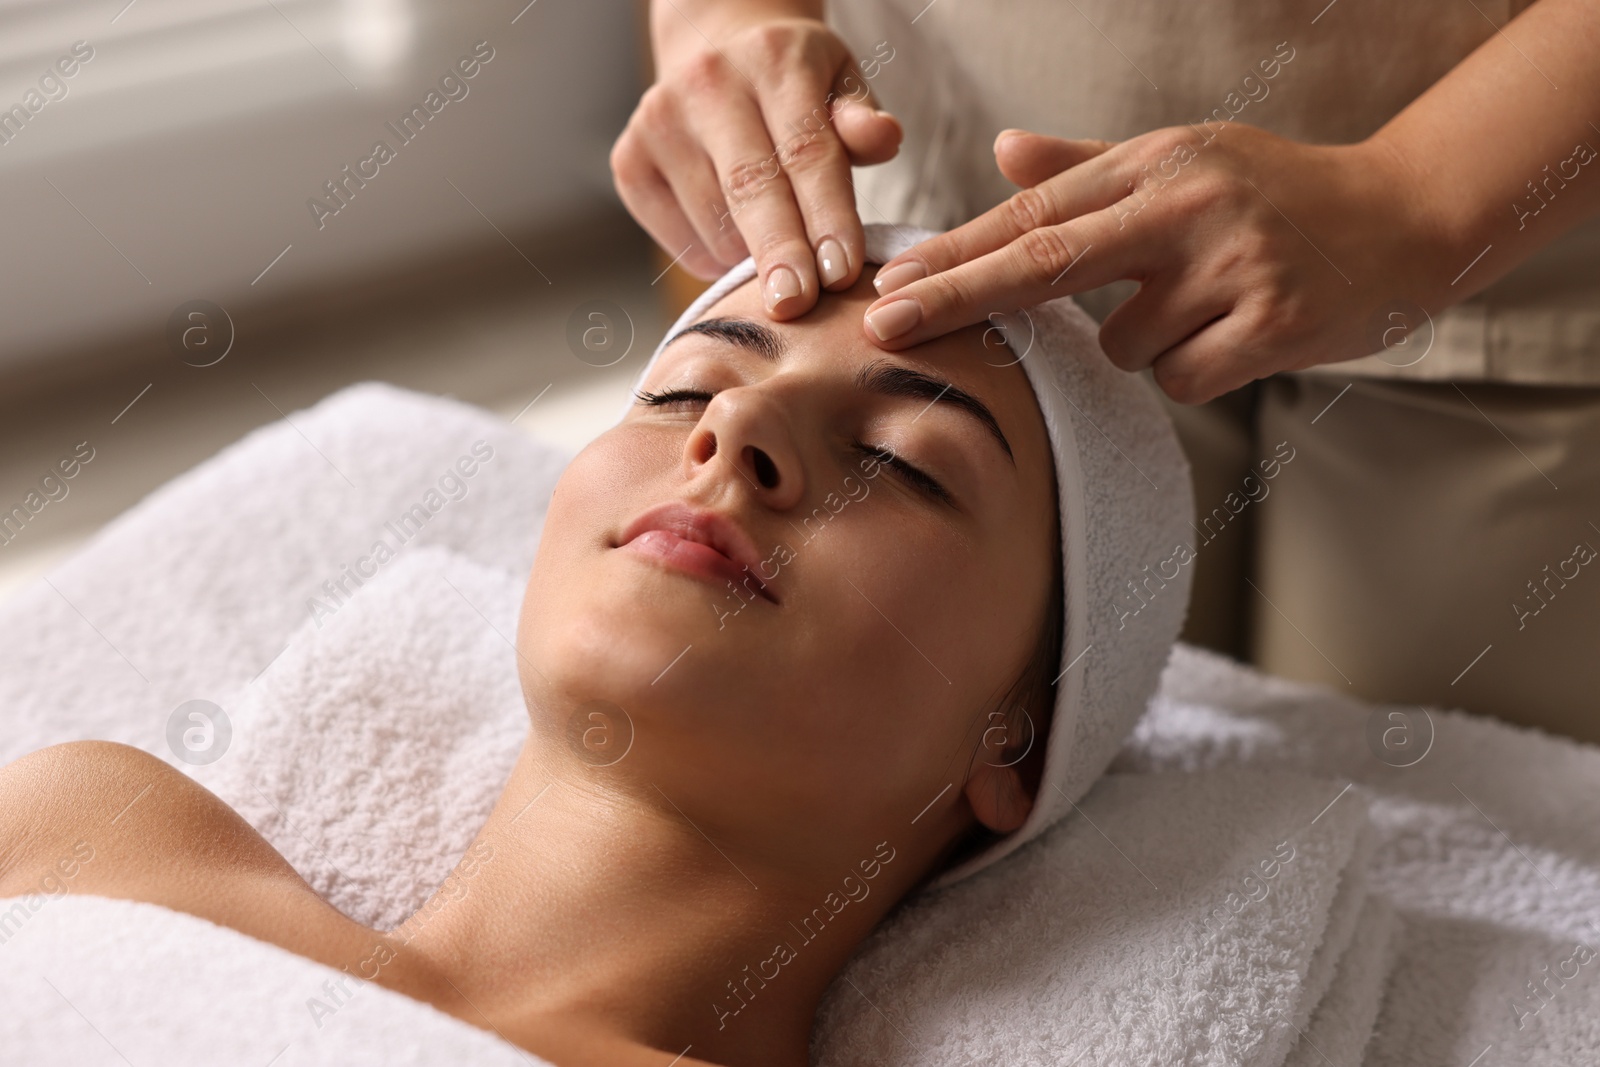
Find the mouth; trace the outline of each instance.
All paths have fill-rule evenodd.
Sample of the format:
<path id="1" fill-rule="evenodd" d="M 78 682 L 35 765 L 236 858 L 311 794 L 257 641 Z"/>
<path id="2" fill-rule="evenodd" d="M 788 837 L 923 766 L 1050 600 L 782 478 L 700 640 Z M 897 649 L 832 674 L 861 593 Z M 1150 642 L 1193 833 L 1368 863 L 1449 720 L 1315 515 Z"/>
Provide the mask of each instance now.
<path id="1" fill-rule="evenodd" d="M 771 582 L 761 577 L 760 558 L 753 542 L 735 522 L 719 514 L 674 502 L 649 509 L 631 522 L 613 547 L 629 550 L 680 572 L 719 584 L 730 583 L 775 604 L 780 602 Z"/>

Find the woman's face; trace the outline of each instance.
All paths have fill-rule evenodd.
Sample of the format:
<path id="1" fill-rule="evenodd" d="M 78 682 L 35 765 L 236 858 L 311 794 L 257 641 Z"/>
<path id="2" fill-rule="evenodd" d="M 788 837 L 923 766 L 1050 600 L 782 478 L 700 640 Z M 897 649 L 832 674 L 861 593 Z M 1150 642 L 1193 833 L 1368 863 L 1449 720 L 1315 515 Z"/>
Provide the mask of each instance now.
<path id="1" fill-rule="evenodd" d="M 592 749 L 583 761 L 654 783 L 688 811 L 690 801 L 724 830 L 805 820 L 803 834 L 890 837 L 936 798 L 944 821 L 970 818 L 960 802 L 987 711 L 1023 669 L 1044 616 L 1056 542 L 1053 467 L 1046 431 L 1022 368 L 993 332 L 976 326 L 902 352 L 880 351 L 862 336 L 863 309 L 877 296 L 865 276 L 850 292 L 824 295 L 815 311 L 787 323 L 767 321 L 756 285 L 740 286 L 664 349 L 626 418 L 592 442 L 566 469 L 553 494 L 522 613 L 517 649 L 536 732 Z"/>

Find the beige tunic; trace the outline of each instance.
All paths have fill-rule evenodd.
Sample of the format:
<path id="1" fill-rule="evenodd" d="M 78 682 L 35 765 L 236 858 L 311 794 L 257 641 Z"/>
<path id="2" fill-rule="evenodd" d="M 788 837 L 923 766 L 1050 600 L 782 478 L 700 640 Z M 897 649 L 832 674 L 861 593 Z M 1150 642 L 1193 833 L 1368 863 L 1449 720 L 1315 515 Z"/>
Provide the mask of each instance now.
<path id="1" fill-rule="evenodd" d="M 828 6 L 830 21 L 862 60 L 875 94 L 905 125 L 906 139 L 896 160 L 854 172 L 862 218 L 948 229 L 998 204 L 1015 190 L 995 168 L 991 144 L 1000 130 L 1011 126 L 1062 136 L 1123 140 L 1165 126 L 1201 121 L 1214 113 L 1308 143 L 1351 143 L 1369 136 L 1531 2 L 1527 0 L 1342 0 L 1302 3 L 1244 0 L 1155 4 L 1124 0 L 841 0 Z M 1481 293 L 1432 317 L 1432 342 L 1421 359 L 1391 351 L 1318 369 L 1334 373 L 1431 380 L 1468 379 L 1565 385 L 1600 384 L 1600 219 L 1569 231 Z M 1126 281 L 1079 296 L 1098 319 L 1133 290 Z M 1516 221 L 1516 208 L 1507 202 L 1507 221 Z"/>

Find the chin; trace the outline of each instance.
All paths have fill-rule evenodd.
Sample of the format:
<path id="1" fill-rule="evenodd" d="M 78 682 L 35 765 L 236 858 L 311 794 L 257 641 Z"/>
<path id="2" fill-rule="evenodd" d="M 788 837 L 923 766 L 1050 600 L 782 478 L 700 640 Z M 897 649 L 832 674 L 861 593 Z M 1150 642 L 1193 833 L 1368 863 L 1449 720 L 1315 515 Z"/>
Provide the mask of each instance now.
<path id="1" fill-rule="evenodd" d="M 655 573 L 631 560 L 615 560 L 620 566 L 587 568 L 583 578 L 546 590 L 531 582 L 524 600 L 517 644 L 525 691 L 538 691 L 550 699 L 576 704 L 595 699 L 608 700 L 626 708 L 651 690 L 663 695 L 680 688 L 670 684 L 683 656 L 714 650 L 730 636 L 720 630 L 711 587 L 671 573 Z M 722 621 L 732 630 L 732 623 L 746 621 L 743 616 Z"/>

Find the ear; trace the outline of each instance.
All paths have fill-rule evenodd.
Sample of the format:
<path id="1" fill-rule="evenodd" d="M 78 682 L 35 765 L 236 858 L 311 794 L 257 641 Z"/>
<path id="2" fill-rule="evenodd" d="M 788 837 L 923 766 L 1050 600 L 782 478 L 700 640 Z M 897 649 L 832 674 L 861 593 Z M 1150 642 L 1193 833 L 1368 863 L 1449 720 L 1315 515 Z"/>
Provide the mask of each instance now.
<path id="1" fill-rule="evenodd" d="M 998 833 L 1009 833 L 1022 825 L 1033 806 L 1033 799 L 1024 785 L 1016 767 L 1003 765 L 1005 752 L 981 745 L 965 787 L 964 792 L 977 820 L 987 828 Z"/>

